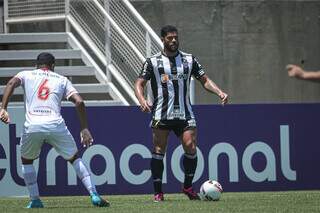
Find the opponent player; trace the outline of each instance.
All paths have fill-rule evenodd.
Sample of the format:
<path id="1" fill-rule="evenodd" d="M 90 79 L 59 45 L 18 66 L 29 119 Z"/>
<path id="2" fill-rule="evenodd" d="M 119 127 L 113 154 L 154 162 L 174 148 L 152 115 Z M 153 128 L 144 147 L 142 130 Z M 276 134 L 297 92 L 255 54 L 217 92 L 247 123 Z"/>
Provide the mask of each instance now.
<path id="1" fill-rule="evenodd" d="M 45 142 L 53 146 L 61 156 L 72 164 L 78 176 L 90 194 L 92 205 L 102 207 L 109 206 L 109 202 L 101 198 L 96 191 L 95 186 L 92 182 L 89 172 L 82 160 L 78 155 L 78 151 L 74 139 L 67 128 L 63 118 L 60 113 L 62 99 L 65 98 L 73 102 L 75 105 L 80 122 L 81 128 L 80 136 L 82 145 L 88 147 L 94 142 L 88 127 L 85 106 L 83 100 L 71 83 L 67 78 L 53 72 L 55 63 L 55 59 L 53 55 L 49 53 L 40 53 L 37 58 L 37 69 L 30 71 L 22 71 L 8 81 L 4 92 L 0 112 L 1 121 L 7 124 L 11 121 L 7 109 L 10 96 L 13 94 L 15 88 L 21 85 L 24 89 L 25 115 L 26 119 L 23 132 L 20 143 L 21 149 L 22 172 L 25 183 L 28 189 L 31 200 L 27 208 L 42 208 L 43 204 L 39 197 L 39 193 L 37 181 L 37 175 L 32 162 L 39 157 L 41 147 Z"/>
<path id="2" fill-rule="evenodd" d="M 291 77 L 293 77 L 304 80 L 320 80 L 320 71 L 306 71 L 302 68 L 299 66 L 291 64 L 290 64 L 286 66 L 287 72 L 288 70 L 288 75 Z"/>
<path id="3" fill-rule="evenodd" d="M 163 160 L 166 150 L 169 132 L 172 130 L 181 141 L 185 153 L 183 159 L 183 163 L 185 176 L 182 192 L 187 195 L 190 200 L 196 200 L 200 198 L 194 191 L 192 187 L 192 183 L 197 164 L 196 141 L 196 123 L 189 98 L 190 79 L 193 75 L 203 86 L 206 90 L 219 96 L 223 104 L 227 104 L 228 95 L 221 90 L 205 73 L 202 67 L 193 55 L 179 51 L 178 31 L 176 27 L 168 25 L 161 29 L 161 37 L 164 47 L 163 51 L 147 59 L 139 76 L 135 83 L 135 94 L 139 101 L 142 112 L 152 112 L 152 117 L 151 126 L 153 134 L 153 149 L 151 163 L 151 169 L 155 193 L 154 198 L 155 202 L 163 201 L 164 197 L 162 189 L 162 178 L 164 166 Z M 151 86 L 154 99 L 153 103 L 148 103 L 144 96 L 144 88 L 149 79 L 151 82 Z"/>

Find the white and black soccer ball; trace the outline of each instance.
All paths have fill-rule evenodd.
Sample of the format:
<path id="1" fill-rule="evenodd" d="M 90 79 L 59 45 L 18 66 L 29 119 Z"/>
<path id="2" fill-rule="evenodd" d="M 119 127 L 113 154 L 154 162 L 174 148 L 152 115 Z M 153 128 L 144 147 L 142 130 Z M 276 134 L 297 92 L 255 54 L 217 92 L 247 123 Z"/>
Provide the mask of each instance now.
<path id="1" fill-rule="evenodd" d="M 199 193 L 201 200 L 210 201 L 218 201 L 220 198 L 223 191 L 223 189 L 220 183 L 214 180 L 207 180 L 201 185 L 200 189 L 200 193 Z"/>

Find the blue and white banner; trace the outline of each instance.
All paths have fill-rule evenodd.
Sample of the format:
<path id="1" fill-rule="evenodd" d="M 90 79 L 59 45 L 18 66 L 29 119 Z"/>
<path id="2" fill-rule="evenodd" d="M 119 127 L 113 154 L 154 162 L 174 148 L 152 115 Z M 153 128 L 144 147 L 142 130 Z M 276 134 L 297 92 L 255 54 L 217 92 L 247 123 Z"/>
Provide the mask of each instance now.
<path id="1" fill-rule="evenodd" d="M 195 106 L 194 110 L 197 118 L 198 134 L 198 166 L 194 180 L 195 188 L 199 188 L 202 182 L 208 179 L 216 179 L 221 183 L 225 191 L 262 191 L 285 190 L 305 190 L 320 189 L 320 171 L 318 167 L 320 160 L 320 104 L 268 104 L 266 105 L 229 105 L 224 107 L 216 105 Z M 130 194 L 153 193 L 150 165 L 152 143 L 151 130 L 149 126 L 150 114 L 141 113 L 137 107 L 88 107 L 87 111 L 91 131 L 94 137 L 94 145 L 87 150 L 78 145 L 83 158 L 92 172 L 98 191 L 102 194 Z M 12 121 L 10 125 L 0 124 L 0 196 L 27 195 L 21 173 L 21 163 L 19 149 L 19 142 L 24 120 L 24 108 L 9 108 Z M 77 178 L 72 166 L 67 164 L 50 146 L 44 145 L 40 158 L 35 164 L 38 171 L 38 179 L 41 195 L 73 195 L 86 194 L 86 190 Z M 183 151 L 179 141 L 172 133 L 169 139 L 169 146 L 165 157 L 164 192 L 180 192 L 183 179 L 183 170 L 181 162 Z M 71 107 L 64 107 L 63 114 L 70 131 L 79 143 L 79 124 L 75 109 Z"/>

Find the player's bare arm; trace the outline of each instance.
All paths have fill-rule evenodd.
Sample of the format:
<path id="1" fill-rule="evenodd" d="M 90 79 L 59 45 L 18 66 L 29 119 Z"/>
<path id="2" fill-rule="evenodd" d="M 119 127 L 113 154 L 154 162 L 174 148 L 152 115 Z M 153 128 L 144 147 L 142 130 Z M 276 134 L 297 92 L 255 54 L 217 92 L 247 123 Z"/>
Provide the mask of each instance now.
<path id="1" fill-rule="evenodd" d="M 144 96 L 144 89 L 147 82 L 147 81 L 141 78 L 138 78 L 135 83 L 135 94 L 140 104 L 140 107 L 141 111 L 146 112 L 151 112 L 151 108 L 148 103 Z"/>
<path id="2" fill-rule="evenodd" d="M 206 74 L 199 79 L 203 87 L 208 91 L 217 95 L 221 100 L 222 105 L 225 105 L 228 101 L 228 95 L 219 88 Z"/>
<path id="3" fill-rule="evenodd" d="M 75 105 L 80 122 L 81 128 L 80 136 L 81 138 L 81 143 L 82 143 L 84 147 L 88 147 L 92 145 L 93 141 L 93 138 L 88 128 L 88 124 L 87 119 L 86 110 L 84 102 L 82 98 L 79 94 L 75 93 L 69 98 L 70 102 L 71 100 Z"/>
<path id="4" fill-rule="evenodd" d="M 7 111 L 7 108 L 9 100 L 14 91 L 14 89 L 20 85 L 20 79 L 14 77 L 12 78 L 11 78 L 7 84 L 5 89 L 4 92 L 3 96 L 2 101 L 0 112 L 0 117 L 1 121 L 7 124 L 10 123 L 10 119 L 9 114 Z"/>
<path id="5" fill-rule="evenodd" d="M 286 66 L 286 68 L 288 72 L 289 77 L 294 77 L 299 79 L 308 80 L 320 80 L 320 71 L 306 71 L 301 67 L 296 65 L 290 64 Z"/>

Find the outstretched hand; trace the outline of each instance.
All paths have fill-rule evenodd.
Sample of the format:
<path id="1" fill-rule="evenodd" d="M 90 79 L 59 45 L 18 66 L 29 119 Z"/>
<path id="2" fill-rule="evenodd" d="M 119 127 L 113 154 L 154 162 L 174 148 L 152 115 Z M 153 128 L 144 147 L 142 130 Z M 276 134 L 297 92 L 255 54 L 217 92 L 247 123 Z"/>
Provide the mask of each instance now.
<path id="1" fill-rule="evenodd" d="M 80 132 L 81 144 L 84 146 L 82 147 L 87 147 L 91 146 L 93 142 L 93 138 L 90 132 L 86 127 L 85 129 L 84 129 Z"/>
<path id="2" fill-rule="evenodd" d="M 219 93 L 218 97 L 219 96 L 221 100 L 221 104 L 224 105 L 228 103 L 228 94 L 227 94 L 223 92 Z"/>
<path id="3" fill-rule="evenodd" d="M 290 64 L 289 63 L 286 67 L 286 69 L 288 72 L 288 76 L 291 77 L 302 78 L 304 74 L 304 70 L 300 67 L 296 65 Z"/>
<path id="4" fill-rule="evenodd" d="M 10 123 L 10 119 L 9 114 L 6 110 L 2 108 L 1 110 L 0 108 L 0 117 L 1 121 L 5 123 L 6 124 Z"/>

